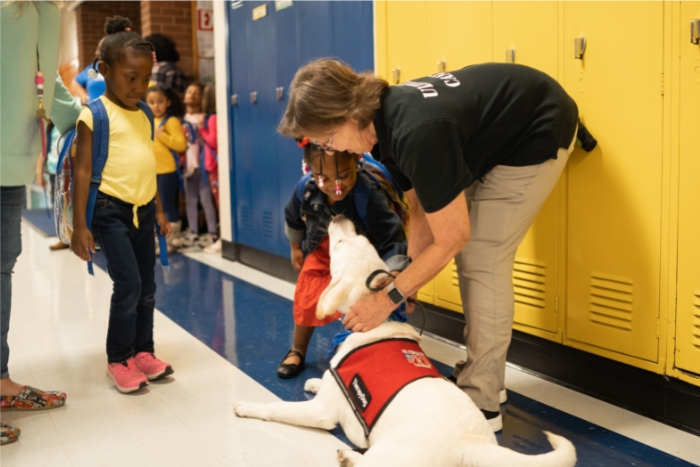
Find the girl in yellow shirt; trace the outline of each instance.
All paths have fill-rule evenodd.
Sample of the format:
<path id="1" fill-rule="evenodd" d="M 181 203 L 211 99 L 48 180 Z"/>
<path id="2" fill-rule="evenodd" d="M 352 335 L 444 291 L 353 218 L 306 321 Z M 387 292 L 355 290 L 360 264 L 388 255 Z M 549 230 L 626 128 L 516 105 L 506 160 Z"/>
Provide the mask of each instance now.
<path id="1" fill-rule="evenodd" d="M 155 258 L 154 233 L 156 222 L 166 236 L 170 236 L 170 227 L 157 196 L 156 181 L 156 160 L 151 139 L 151 125 L 147 116 L 137 105 L 147 89 L 151 74 L 153 46 L 131 30 L 131 24 L 127 18 L 114 17 L 107 20 L 105 27 L 106 36 L 99 47 L 95 63 L 105 80 L 106 93 L 100 98 L 109 120 L 109 143 L 106 163 L 103 170 L 91 226 L 87 226 L 86 213 L 92 168 L 93 117 L 88 107 L 83 109 L 77 122 L 77 148 L 73 205 L 74 209 L 71 248 L 78 257 L 87 261 L 95 251 L 95 241 L 99 244 L 106 260 L 109 274 L 114 282 L 107 338 L 108 374 L 116 383 L 118 390 L 125 393 L 136 391 L 146 386 L 148 381 L 173 374 L 172 366 L 154 357 L 153 324 L 156 285 L 154 275 Z"/>
<path id="2" fill-rule="evenodd" d="M 163 206 L 164 213 L 171 227 L 172 234 L 168 239 L 169 246 L 174 239 L 179 237 L 181 229 L 181 223 L 179 219 L 179 193 L 183 188 L 182 176 L 179 169 L 180 165 L 179 154 L 187 150 L 187 143 L 180 119 L 184 114 L 184 105 L 178 94 L 171 88 L 159 85 L 154 85 L 149 88 L 144 99 L 153 112 L 155 119 L 154 124 L 155 128 L 154 149 L 156 160 L 156 168 L 158 192 Z"/>

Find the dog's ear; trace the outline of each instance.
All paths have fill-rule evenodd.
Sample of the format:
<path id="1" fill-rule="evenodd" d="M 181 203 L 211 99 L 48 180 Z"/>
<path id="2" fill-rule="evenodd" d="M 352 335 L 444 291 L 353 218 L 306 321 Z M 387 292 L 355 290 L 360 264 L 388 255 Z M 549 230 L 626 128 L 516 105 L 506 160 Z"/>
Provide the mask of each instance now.
<path id="1" fill-rule="evenodd" d="M 321 295 L 317 304 L 316 316 L 318 319 L 322 319 L 335 313 L 344 301 L 347 295 L 340 280 L 333 279 Z"/>

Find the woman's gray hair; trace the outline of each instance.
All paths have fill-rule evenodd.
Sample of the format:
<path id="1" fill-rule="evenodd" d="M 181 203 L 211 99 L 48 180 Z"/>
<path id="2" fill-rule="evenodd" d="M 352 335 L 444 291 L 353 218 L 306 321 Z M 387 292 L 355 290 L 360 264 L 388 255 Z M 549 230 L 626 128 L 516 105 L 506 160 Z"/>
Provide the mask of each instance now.
<path id="1" fill-rule="evenodd" d="M 386 81 L 377 77 L 372 72 L 356 73 L 347 65 L 333 59 L 318 59 L 304 66 L 297 71 L 290 87 L 289 102 L 283 118 L 278 127 L 280 134 L 298 139 L 308 134 L 323 135 L 330 133 L 336 125 L 342 125 L 349 117 L 356 120 L 360 129 L 364 129 L 373 121 L 375 113 L 381 105 L 381 99 L 388 85 Z"/>

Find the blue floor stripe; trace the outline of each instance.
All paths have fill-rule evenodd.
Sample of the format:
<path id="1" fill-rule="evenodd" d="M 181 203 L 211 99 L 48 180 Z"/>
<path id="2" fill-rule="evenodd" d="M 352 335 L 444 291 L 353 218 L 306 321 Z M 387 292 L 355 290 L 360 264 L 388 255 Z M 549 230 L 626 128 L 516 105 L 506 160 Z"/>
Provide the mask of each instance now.
<path id="1" fill-rule="evenodd" d="M 288 300 L 184 256 L 172 255 L 170 272 L 164 274 L 162 267 L 156 266 L 157 288 L 156 307 L 183 328 L 282 399 L 292 401 L 302 401 L 314 397 L 302 390 L 306 379 L 320 376 L 328 367 L 329 360 L 326 356 L 333 335 L 343 327 L 337 322 L 317 329 L 309 347 L 307 358 L 307 369 L 298 379 L 282 380 L 276 377 L 275 370 L 290 347 L 293 327 L 292 303 Z M 606 429 L 516 393 L 509 390 L 509 400 L 502 408 L 505 414 L 503 431 L 497 435 L 500 444 L 522 453 L 533 454 L 548 452 L 552 449 L 541 430 L 547 430 L 566 437 L 576 445 L 578 457 L 577 467 L 691 467 L 692 464 Z M 439 362 L 434 362 L 442 374 L 451 375 L 452 368 Z M 348 442 L 338 427 L 331 433 Z M 99 254 L 95 264 L 104 267 L 104 260 Z M 233 330 L 227 335 L 226 328 Z"/>
<path id="2" fill-rule="evenodd" d="M 42 209 L 24 209 L 22 212 L 23 219 L 41 232 L 44 236 L 51 237 L 57 236 L 55 227 L 54 216 L 52 209 L 40 208 Z"/>

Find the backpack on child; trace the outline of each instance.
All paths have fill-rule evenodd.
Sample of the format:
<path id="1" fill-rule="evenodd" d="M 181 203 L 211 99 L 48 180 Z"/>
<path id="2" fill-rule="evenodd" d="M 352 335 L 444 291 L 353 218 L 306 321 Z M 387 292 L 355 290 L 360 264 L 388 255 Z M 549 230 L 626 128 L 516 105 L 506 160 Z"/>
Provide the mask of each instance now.
<path id="1" fill-rule="evenodd" d="M 376 160 L 369 154 L 365 153 L 359 161 L 360 169 L 370 180 L 383 191 L 386 197 L 390 208 L 398 215 L 401 220 L 405 230 L 408 231 L 410 213 L 410 209 L 408 203 L 402 190 L 390 174 L 387 168 L 382 164 Z M 364 226 L 368 227 L 367 208 L 371 195 L 370 188 L 362 183 L 356 183 L 354 190 L 354 195 L 356 211 Z M 311 178 L 312 174 L 309 172 L 298 181 L 295 190 L 298 199 L 302 199 L 305 185 Z"/>
<path id="2" fill-rule="evenodd" d="M 174 158 L 179 185 L 179 189 L 180 193 L 184 193 L 184 185 L 183 176 L 181 168 L 183 164 L 182 162 L 181 155 L 171 148 L 170 151 Z M 170 118 L 178 118 L 168 113 L 164 116 L 159 125 L 159 127 L 163 127 Z"/>
<path id="3" fill-rule="evenodd" d="M 64 144 L 59 156 L 56 173 L 56 186 L 54 202 L 54 209 L 56 230 L 60 240 L 66 244 L 70 244 L 73 231 L 73 192 L 75 181 L 75 158 L 77 149 L 77 127 L 66 134 Z M 101 175 L 107 161 L 109 142 L 109 121 L 105 107 L 100 98 L 86 103 L 92 113 L 93 121 L 92 160 L 92 172 L 86 210 L 86 222 L 88 229 L 92 232 L 92 221 L 98 192 L 101 181 Z M 163 266 L 168 267 L 167 246 L 157 223 L 156 228 L 160 249 L 160 261 Z M 154 135 L 154 119 L 151 109 L 144 103 L 139 101 L 137 105 L 147 116 L 151 125 L 151 140 Z M 88 263 L 88 273 L 94 275 L 91 259 Z"/>

